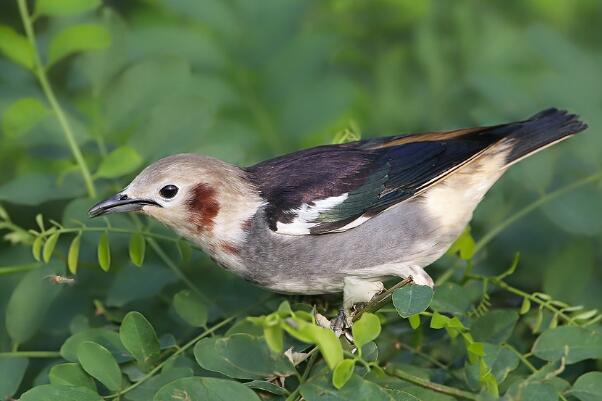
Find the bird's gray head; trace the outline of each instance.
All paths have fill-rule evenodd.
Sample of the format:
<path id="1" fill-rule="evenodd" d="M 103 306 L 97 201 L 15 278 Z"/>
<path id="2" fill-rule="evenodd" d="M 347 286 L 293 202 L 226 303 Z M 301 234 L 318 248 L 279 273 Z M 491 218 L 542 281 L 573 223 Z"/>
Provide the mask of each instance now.
<path id="1" fill-rule="evenodd" d="M 171 227 L 180 234 L 197 241 L 199 236 L 212 236 L 228 228 L 232 229 L 239 219 L 250 213 L 250 208 L 257 209 L 248 202 L 257 201 L 255 192 L 246 181 L 243 170 L 214 158 L 191 154 L 180 154 L 161 159 L 145 168 L 126 188 L 115 195 L 94 205 L 88 213 L 92 218 L 109 213 L 139 211 L 154 218 Z"/>

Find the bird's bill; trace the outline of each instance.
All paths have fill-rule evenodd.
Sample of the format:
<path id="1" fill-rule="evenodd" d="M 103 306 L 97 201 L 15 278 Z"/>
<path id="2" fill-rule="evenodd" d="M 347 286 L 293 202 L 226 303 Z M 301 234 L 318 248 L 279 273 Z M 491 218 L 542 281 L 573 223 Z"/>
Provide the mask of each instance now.
<path id="1" fill-rule="evenodd" d="M 126 195 L 122 194 L 117 194 L 113 196 L 97 203 L 87 212 L 91 218 L 111 213 L 139 211 L 145 206 L 149 205 L 156 206 L 160 206 L 157 202 L 147 199 L 136 199 L 130 198 Z"/>

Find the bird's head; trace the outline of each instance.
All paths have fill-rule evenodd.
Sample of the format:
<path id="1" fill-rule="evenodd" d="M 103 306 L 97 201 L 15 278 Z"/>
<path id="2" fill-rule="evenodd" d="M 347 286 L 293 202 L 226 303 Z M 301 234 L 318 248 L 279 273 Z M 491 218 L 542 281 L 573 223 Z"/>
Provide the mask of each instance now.
<path id="1" fill-rule="evenodd" d="M 261 203 L 256 191 L 247 181 L 243 170 L 214 158 L 191 154 L 181 154 L 164 158 L 148 166 L 124 189 L 115 195 L 96 204 L 89 211 L 89 215 L 93 217 L 119 212 L 141 212 L 156 219 L 172 228 L 177 232 L 204 247 L 218 243 L 231 243 L 240 240 L 242 226 L 255 212 Z"/>

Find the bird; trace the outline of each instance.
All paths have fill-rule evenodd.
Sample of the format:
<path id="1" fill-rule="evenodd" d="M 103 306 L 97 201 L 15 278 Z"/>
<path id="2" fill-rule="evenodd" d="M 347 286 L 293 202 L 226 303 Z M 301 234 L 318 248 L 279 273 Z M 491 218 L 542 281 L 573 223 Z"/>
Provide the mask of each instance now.
<path id="1" fill-rule="evenodd" d="M 261 287 L 283 294 L 311 294 L 343 293 L 342 313 L 347 323 L 354 312 L 354 305 L 366 303 L 384 290 L 383 280 L 410 277 L 415 284 L 433 287 L 434 283 L 425 268 L 441 257 L 465 229 L 478 205 L 486 193 L 508 168 L 527 157 L 586 129 L 587 125 L 576 115 L 554 108 L 549 108 L 521 121 L 489 126 L 391 136 L 315 147 L 280 156 L 248 167 L 239 167 L 212 157 L 195 154 L 178 154 L 163 158 L 149 165 L 120 192 L 94 205 L 88 215 L 94 217 L 117 212 L 141 212 L 172 228 L 175 232 L 199 247 L 220 266 Z"/>

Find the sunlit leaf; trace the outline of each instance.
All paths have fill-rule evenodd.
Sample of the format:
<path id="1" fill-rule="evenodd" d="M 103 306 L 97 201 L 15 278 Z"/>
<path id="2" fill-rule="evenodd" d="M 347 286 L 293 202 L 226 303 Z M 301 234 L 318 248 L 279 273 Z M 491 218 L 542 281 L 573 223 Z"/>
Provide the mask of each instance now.
<path id="1" fill-rule="evenodd" d="M 284 342 L 284 333 L 282 327 L 279 325 L 272 326 L 264 326 L 263 333 L 267 344 L 270 349 L 274 352 L 279 353 L 283 352 Z"/>
<path id="2" fill-rule="evenodd" d="M 101 236 L 98 245 L 97 251 L 98 261 L 101 269 L 105 271 L 109 271 L 111 263 L 111 257 L 109 241 L 108 233 L 104 232 Z"/>
<path id="3" fill-rule="evenodd" d="M 471 234 L 471 231 L 468 225 L 458 239 L 457 238 L 448 251 L 451 254 L 458 254 L 462 260 L 469 260 L 473 257 L 475 250 L 475 241 Z"/>
<path id="4" fill-rule="evenodd" d="M 61 347 L 60 352 L 62 357 L 66 360 L 72 362 L 77 362 L 77 351 L 80 344 L 87 341 L 91 341 L 101 345 L 105 348 L 108 349 L 118 362 L 124 362 L 132 359 L 131 358 L 122 344 L 118 333 L 114 331 L 104 328 L 93 328 L 81 331 L 74 334 L 65 341 Z"/>
<path id="5" fill-rule="evenodd" d="M 175 295 L 173 301 L 173 305 L 176 312 L 185 322 L 194 327 L 204 327 L 207 323 L 208 314 L 207 313 L 207 307 L 198 296 L 189 290 L 182 290 Z"/>
<path id="6" fill-rule="evenodd" d="M 49 262 L 54 251 L 55 247 L 60 235 L 58 232 L 55 232 L 49 236 L 44 245 L 43 250 L 43 260 L 46 264 L 47 263 Z"/>
<path id="7" fill-rule="evenodd" d="M 525 297 L 523 300 L 519 313 L 522 315 L 523 315 L 529 312 L 531 307 L 531 302 L 528 297 Z"/>
<path id="8" fill-rule="evenodd" d="M 58 385 L 62 385 L 80 387 L 86 387 L 96 392 L 96 385 L 91 377 L 86 374 L 79 364 L 75 363 L 64 363 L 62 364 L 54 365 L 50 370 L 48 376 L 51 384 Z"/>
<path id="9" fill-rule="evenodd" d="M 121 372 L 115 359 L 106 348 L 96 343 L 89 341 L 84 341 L 78 346 L 77 353 L 78 360 L 82 367 L 86 372 L 106 386 L 110 391 L 118 391 L 121 387 L 122 381 Z"/>
<path id="10" fill-rule="evenodd" d="M 294 337 L 303 342 L 316 344 L 318 347 L 326 363 L 331 370 L 343 359 L 343 352 L 341 344 L 339 340 L 332 330 L 309 323 L 298 318 L 294 318 L 292 324 L 288 324 L 284 325 L 285 330 Z"/>
<path id="11" fill-rule="evenodd" d="M 129 247 L 129 253 L 130 259 L 134 265 L 139 267 L 143 265 L 146 247 L 146 242 L 144 236 L 140 233 L 135 233 L 130 236 Z"/>
<path id="12" fill-rule="evenodd" d="M 34 240 L 32 247 L 32 254 L 35 260 L 37 261 L 41 261 L 42 259 L 42 248 L 44 244 L 44 237 L 40 235 Z"/>
<path id="13" fill-rule="evenodd" d="M 360 349 L 366 344 L 376 339 L 379 335 L 381 331 L 381 326 L 380 319 L 375 314 L 369 313 L 363 313 L 359 320 L 354 323 L 352 327 L 352 333 L 355 344 Z"/>
<path id="14" fill-rule="evenodd" d="M 2 127 L 5 134 L 9 136 L 16 137 L 26 133 L 36 126 L 39 123 L 49 114 L 49 112 L 45 105 L 36 98 L 23 98 L 16 101 L 9 106 L 4 113 L 2 119 Z"/>
<path id="15" fill-rule="evenodd" d="M 67 265 L 70 273 L 75 275 L 77 272 L 79 257 L 80 246 L 81 240 L 81 233 L 74 237 L 70 245 L 68 252 Z"/>
<path id="16" fill-rule="evenodd" d="M 63 16 L 79 14 L 93 9 L 97 7 L 101 4 L 101 0 L 36 0 L 35 8 L 34 11 L 36 15 Z"/>
<path id="17" fill-rule="evenodd" d="M 332 382 L 334 387 L 338 389 L 342 388 L 349 380 L 352 377 L 355 365 L 355 360 L 351 359 L 345 359 L 338 364 L 335 368 L 332 374 Z"/>
<path id="18" fill-rule="evenodd" d="M 49 64 L 51 65 L 71 54 L 82 51 L 103 49 L 108 47 L 111 42 L 111 37 L 108 31 L 103 26 L 96 24 L 81 24 L 68 27 L 54 36 L 50 42 L 48 54 L 49 54 Z"/>
<path id="19" fill-rule="evenodd" d="M 34 66 L 34 50 L 30 42 L 23 36 L 18 34 L 11 28 L 4 25 L 0 25 L 0 52 L 13 61 L 31 70 Z"/>
<path id="20" fill-rule="evenodd" d="M 142 364 L 150 366 L 155 363 L 160 353 L 160 345 L 155 330 L 147 319 L 141 313 L 133 311 L 127 314 L 124 318 L 120 327 L 120 339 L 125 348 L 133 355 L 136 360 Z"/>
<path id="21" fill-rule="evenodd" d="M 421 323 L 421 319 L 419 314 L 415 314 L 408 317 L 409 325 L 410 323 L 411 328 L 415 330 L 420 327 Z"/>
<path id="22" fill-rule="evenodd" d="M 393 292 L 392 299 L 394 305 L 398 313 L 403 317 L 407 317 L 422 312 L 427 309 L 431 302 L 433 295 L 433 291 L 431 287 L 412 284 L 397 289 Z"/>
<path id="23" fill-rule="evenodd" d="M 142 158 L 135 149 L 127 146 L 123 146 L 118 148 L 105 157 L 99 167 L 96 173 L 96 177 L 107 178 L 114 178 L 122 176 L 134 171 L 142 164 Z"/>

